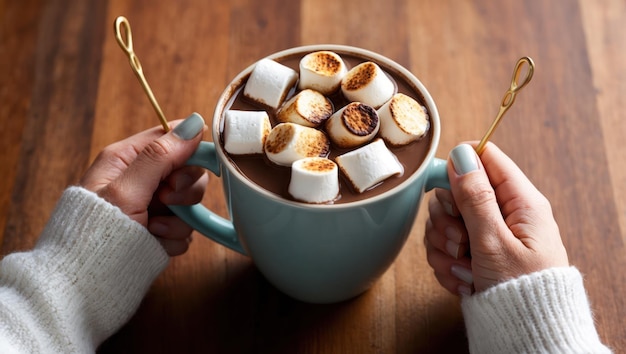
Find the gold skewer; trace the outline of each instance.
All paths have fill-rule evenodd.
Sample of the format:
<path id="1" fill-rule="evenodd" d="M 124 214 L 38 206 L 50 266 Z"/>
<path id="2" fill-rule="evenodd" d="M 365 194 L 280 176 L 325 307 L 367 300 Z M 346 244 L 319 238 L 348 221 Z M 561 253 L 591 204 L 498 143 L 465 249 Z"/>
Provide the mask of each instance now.
<path id="1" fill-rule="evenodd" d="M 503 97 L 499 111 L 496 117 L 487 131 L 475 149 L 478 155 L 482 154 L 483 151 L 487 142 L 495 130 L 506 111 L 513 105 L 517 92 L 529 83 L 533 75 L 535 66 L 533 60 L 529 57 L 521 57 L 518 61 L 515 67 L 512 78 L 510 87 L 509 88 Z M 519 84 L 519 78 L 523 70 L 524 64 L 529 64 L 523 81 Z"/>
<path id="2" fill-rule="evenodd" d="M 133 49 L 131 29 L 129 22 L 123 15 L 116 18 L 114 28 L 117 41 L 121 48 L 127 55 L 130 61 L 130 65 L 141 84 L 152 105 L 156 112 L 164 130 L 167 132 L 170 130 L 168 123 L 144 75 L 141 64 Z M 123 33 L 126 35 L 124 39 Z"/>

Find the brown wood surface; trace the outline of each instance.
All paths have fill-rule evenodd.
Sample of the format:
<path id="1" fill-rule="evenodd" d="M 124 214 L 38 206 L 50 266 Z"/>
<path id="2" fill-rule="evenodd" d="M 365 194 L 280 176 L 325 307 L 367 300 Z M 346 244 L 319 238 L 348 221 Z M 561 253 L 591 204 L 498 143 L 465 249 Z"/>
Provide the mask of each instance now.
<path id="1" fill-rule="evenodd" d="M 326 0 L 214 0 L 158 1 L 0 0 L 0 255 L 31 248 L 62 191 L 78 179 L 102 147 L 159 123 L 115 40 L 112 21 L 121 14 L 131 21 L 135 49 L 165 114 L 171 119 L 184 117 L 194 110 L 209 118 L 220 92 L 235 74 L 261 57 L 292 46 L 323 43 L 349 44 L 376 51 L 406 66 L 428 87 L 440 109 L 443 131 L 438 155 L 443 158 L 460 141 L 480 138 L 494 117 L 517 58 L 530 55 L 538 65 L 532 83 L 523 90 L 492 140 L 512 157 L 551 201 L 572 263 L 582 270 L 601 338 L 618 352 L 626 351 L 625 319 L 626 265 L 626 129 L 624 103 L 626 99 L 626 0 L 503 0 L 348 1 Z M 300 303 L 281 294 L 263 279 L 249 259 L 197 235 L 188 253 L 175 259 L 158 279 L 134 318 L 100 348 L 101 353 L 136 352 L 273 353 L 434 353 L 467 352 L 467 347 L 458 299 L 440 288 L 426 263 L 422 239 L 426 214 L 423 207 L 409 240 L 395 263 L 370 291 L 345 303 L 323 306 Z M 227 216 L 219 178 L 211 178 L 204 204 Z"/>

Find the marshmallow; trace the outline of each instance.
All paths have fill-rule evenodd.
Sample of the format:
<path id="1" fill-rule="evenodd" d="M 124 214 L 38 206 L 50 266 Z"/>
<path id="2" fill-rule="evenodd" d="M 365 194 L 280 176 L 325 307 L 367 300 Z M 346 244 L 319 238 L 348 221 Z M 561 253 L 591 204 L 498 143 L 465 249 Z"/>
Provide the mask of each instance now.
<path id="1" fill-rule="evenodd" d="M 336 163 L 357 192 L 361 193 L 373 187 L 379 183 L 392 176 L 402 174 L 404 171 L 403 167 L 395 155 L 387 148 L 382 139 L 378 139 L 373 142 L 360 148 L 336 157 Z"/>
<path id="2" fill-rule="evenodd" d="M 326 131 L 333 143 L 340 148 L 351 148 L 356 147 L 372 140 L 378 131 L 380 126 L 378 114 L 375 109 L 365 104 L 358 102 L 352 102 L 340 109 L 331 116 L 326 123 Z"/>
<path id="3" fill-rule="evenodd" d="M 343 93 L 346 98 L 351 101 L 357 101 L 365 103 L 375 108 L 377 108 L 381 106 L 392 97 L 396 89 L 395 85 L 391 80 L 378 65 L 372 62 L 364 62 L 354 67 L 346 74 L 342 80 L 341 87 Z"/>
<path id="4" fill-rule="evenodd" d="M 285 99 L 291 89 L 296 83 L 298 79 L 298 75 L 296 71 L 273 60 L 265 58 L 258 61 L 249 77 L 244 89 L 244 96 L 258 103 L 275 109 L 279 107 Z"/>
<path id="5" fill-rule="evenodd" d="M 271 125 L 268 114 L 264 111 L 249 111 L 229 110 L 225 112 L 224 121 L 224 130 L 223 134 L 224 140 L 224 147 L 227 152 L 234 155 L 257 154 L 263 153 L 265 141 L 271 130 Z"/>
<path id="6" fill-rule="evenodd" d="M 290 166 L 297 160 L 307 157 L 314 157 L 318 156 L 325 157 L 329 154 L 330 148 L 330 142 L 324 133 L 314 128 L 302 126 L 294 123 L 280 123 L 273 128 L 267 138 L 265 144 L 265 153 L 269 160 L 277 165 Z"/>
<path id="7" fill-rule="evenodd" d="M 292 165 L 291 174 L 291 178 L 288 189 L 291 196 L 297 200 L 310 203 L 325 203 L 330 202 L 337 198 L 339 193 L 338 170 L 337 165 L 332 161 L 326 158 L 320 157 L 310 157 L 295 161 Z"/>
<path id="8" fill-rule="evenodd" d="M 423 137 L 428 130 L 430 125 L 428 117 L 425 108 L 412 98 L 406 95 L 399 93 L 395 95 L 377 111 L 380 119 L 380 136 L 389 144 L 393 146 L 400 146 L 408 144 Z"/>
<path id="9" fill-rule="evenodd" d="M 310 89 L 305 89 L 287 101 L 277 113 L 277 120 L 280 122 L 291 122 L 310 127 L 317 127 L 327 120 L 333 112 L 333 105 L 325 96 L 318 92 Z"/>
<path id="10" fill-rule="evenodd" d="M 300 71 L 299 89 L 304 89 L 308 88 L 316 90 L 325 95 L 328 95 L 334 92 L 339 88 L 342 79 L 347 72 L 347 68 L 342 59 L 338 54 L 330 51 L 319 51 L 310 53 L 304 56 L 301 60 L 299 65 Z"/>

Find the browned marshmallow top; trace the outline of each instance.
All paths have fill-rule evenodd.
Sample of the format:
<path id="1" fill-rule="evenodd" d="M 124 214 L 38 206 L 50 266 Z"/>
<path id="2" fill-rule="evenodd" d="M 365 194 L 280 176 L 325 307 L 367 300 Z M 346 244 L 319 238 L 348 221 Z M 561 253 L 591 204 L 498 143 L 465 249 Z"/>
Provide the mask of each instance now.
<path id="1" fill-rule="evenodd" d="M 305 89 L 288 101 L 277 113 L 277 119 L 281 122 L 290 122 L 299 123 L 304 125 L 317 126 L 327 120 L 333 112 L 333 107 L 330 101 L 322 94 L 316 91 L 308 89 Z M 299 121 L 293 118 L 294 115 L 303 121 Z"/>
<path id="2" fill-rule="evenodd" d="M 425 108 L 412 98 L 403 94 L 397 94 L 392 99 L 389 104 L 391 115 L 399 128 L 405 132 L 411 134 L 423 134 L 428 123 Z"/>
<path id="3" fill-rule="evenodd" d="M 271 131 L 269 135 L 266 139 L 265 146 L 265 151 L 268 153 L 278 153 L 285 150 L 285 149 L 293 139 L 296 132 L 296 127 L 289 124 L 285 124 L 283 125 L 277 126 Z"/>
<path id="4" fill-rule="evenodd" d="M 342 82 L 342 88 L 347 91 L 354 91 L 359 89 L 363 87 L 372 82 L 376 75 L 378 67 L 375 63 L 371 62 L 364 62 L 351 69 L 344 78 Z"/>
<path id="5" fill-rule="evenodd" d="M 341 71 L 342 67 L 342 62 L 340 58 L 335 54 L 331 52 L 325 51 L 321 51 L 319 52 L 315 52 L 305 56 L 304 67 L 320 75 L 327 76 L 332 76 L 336 74 Z"/>
<path id="6" fill-rule="evenodd" d="M 285 150 L 291 146 L 299 155 L 304 157 L 327 156 L 330 148 L 330 142 L 324 133 L 316 129 L 297 125 L 293 123 L 281 123 L 273 128 L 266 140 L 265 145 L 265 149 L 266 153 L 277 154 Z"/>
<path id="7" fill-rule="evenodd" d="M 309 159 L 302 162 L 301 167 L 306 170 L 311 172 L 318 173 L 322 173 L 332 171 L 336 166 L 334 162 L 328 159 L 324 158 L 316 158 L 314 159 Z"/>
<path id="8" fill-rule="evenodd" d="M 372 133 L 377 127 L 379 119 L 378 115 L 375 109 L 368 105 L 358 102 L 353 102 L 348 104 L 342 114 L 342 122 L 347 129 L 353 134 L 357 136 L 366 136 Z"/>
<path id="9" fill-rule="evenodd" d="M 330 149 L 330 142 L 325 134 L 322 132 L 313 128 L 306 128 L 306 132 L 304 130 L 296 146 L 296 151 L 300 154 L 304 156 L 312 157 L 316 156 L 320 156 L 324 157 L 329 155 Z"/>

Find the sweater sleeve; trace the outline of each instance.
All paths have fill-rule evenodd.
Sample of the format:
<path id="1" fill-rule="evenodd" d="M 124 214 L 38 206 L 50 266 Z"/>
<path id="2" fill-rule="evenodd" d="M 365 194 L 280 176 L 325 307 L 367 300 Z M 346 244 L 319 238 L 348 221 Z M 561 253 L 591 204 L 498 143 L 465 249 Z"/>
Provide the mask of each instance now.
<path id="1" fill-rule="evenodd" d="M 594 322 L 580 272 L 574 267 L 553 268 L 520 277 L 497 285 L 473 296 L 465 296 L 462 301 L 462 308 L 466 325 L 470 351 L 474 353 L 552 353 L 556 352 L 579 353 L 611 353 L 611 350 L 601 343 Z"/>
<path id="2" fill-rule="evenodd" d="M 0 351 L 5 352 L 27 353 L 94 352 L 100 343 L 119 329 L 133 315 L 153 281 L 167 265 L 169 258 L 159 243 L 143 226 L 127 217 L 121 210 L 100 198 L 96 194 L 79 187 L 70 187 L 63 194 L 33 250 L 7 255 L 0 263 Z"/>

